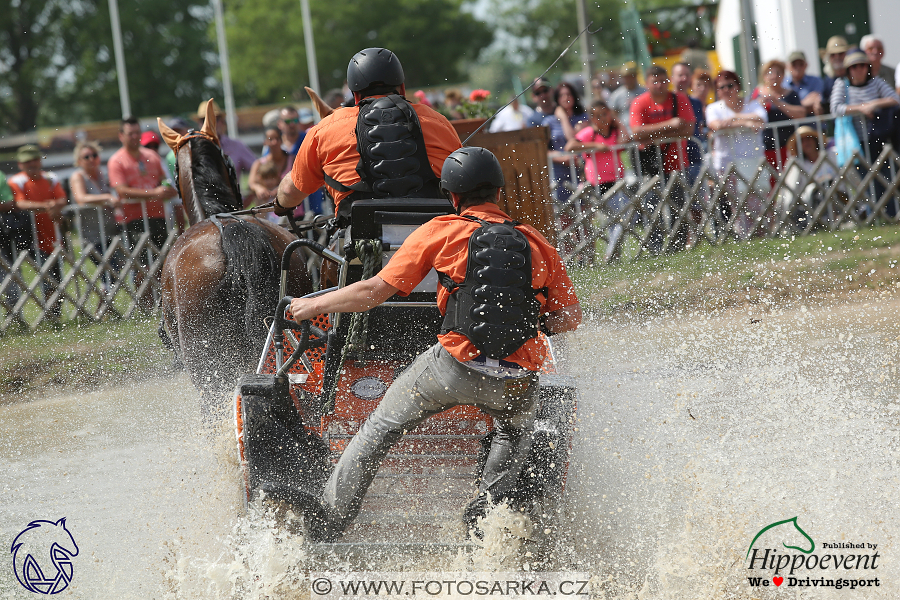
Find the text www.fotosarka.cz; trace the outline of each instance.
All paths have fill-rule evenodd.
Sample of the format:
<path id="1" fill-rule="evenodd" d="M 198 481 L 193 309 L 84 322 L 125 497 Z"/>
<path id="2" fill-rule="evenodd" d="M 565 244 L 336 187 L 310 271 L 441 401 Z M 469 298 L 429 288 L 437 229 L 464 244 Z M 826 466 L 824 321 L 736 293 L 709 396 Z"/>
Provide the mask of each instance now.
<path id="1" fill-rule="evenodd" d="M 310 596 L 317 599 L 338 600 L 344 598 L 359 598 L 376 597 L 380 600 L 395 598 L 432 598 L 469 596 L 474 597 L 502 597 L 506 599 L 528 598 L 542 596 L 585 598 L 589 596 L 589 575 L 585 573 L 491 573 L 401 572 L 392 573 L 364 572 L 347 573 L 314 572 L 310 574 Z"/>

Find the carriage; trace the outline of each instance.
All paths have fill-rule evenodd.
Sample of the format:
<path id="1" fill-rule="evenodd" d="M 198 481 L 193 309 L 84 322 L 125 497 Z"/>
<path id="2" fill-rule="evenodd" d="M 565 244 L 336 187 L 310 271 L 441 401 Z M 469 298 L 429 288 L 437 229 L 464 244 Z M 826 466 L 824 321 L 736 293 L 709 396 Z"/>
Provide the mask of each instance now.
<path id="1" fill-rule="evenodd" d="M 163 330 L 207 399 L 217 398 L 219 378 L 207 377 L 212 371 L 227 373 L 233 364 L 242 375 L 234 388 L 233 409 L 245 502 L 265 501 L 267 486 L 278 485 L 319 493 L 338 456 L 395 379 L 419 354 L 434 343 L 442 321 L 436 303 L 437 274 L 433 272 L 407 297 L 396 297 L 364 313 L 319 315 L 310 322 L 294 323 L 287 310 L 291 296 L 322 294 L 376 274 L 413 230 L 436 216 L 453 212 L 447 199 L 392 198 L 354 201 L 349 226 L 340 230 L 332 223 L 327 248 L 294 227 L 297 237 L 240 209 L 240 193 L 232 170 L 218 148 L 213 118 L 207 118 L 203 130 L 180 137 L 160 122 L 161 133 L 178 156 L 179 188 L 193 226 L 175 243 L 163 268 Z M 475 407 L 460 406 L 429 418 L 392 448 L 365 498 L 360 515 L 337 543 L 327 544 L 329 551 L 374 553 L 379 546 L 395 554 L 404 547 L 414 551 L 471 544 L 462 525 L 462 509 L 473 496 L 492 438 L 492 419 Z M 528 515 L 530 527 L 521 534 L 536 550 L 552 539 L 566 477 L 577 402 L 575 381 L 558 373 L 552 358 L 540 375 L 540 397 L 533 446 L 509 505 Z M 540 165 L 546 160 L 545 140 L 511 145 L 506 133 L 500 135 L 498 154 L 506 170 L 505 210 L 515 218 L 533 221 L 521 206 L 542 206 L 541 194 L 528 181 L 541 181 L 539 168 L 517 173 L 518 163 L 503 156 L 528 156 L 529 147 Z M 310 254 L 322 261 L 316 292 L 300 253 Z M 220 356 L 210 363 L 210 336 L 216 334 Z M 257 356 L 255 372 L 240 371 L 252 354 Z M 256 325 L 268 316 L 266 330 Z M 519 215 L 508 206 L 518 203 Z"/>
<path id="2" fill-rule="evenodd" d="M 333 463 L 394 380 L 417 355 L 433 344 L 442 322 L 436 303 L 437 274 L 433 271 L 408 297 L 396 296 L 366 313 L 320 315 L 310 323 L 296 324 L 285 314 L 291 298 L 279 301 L 256 373 L 239 379 L 235 393 L 235 418 L 246 502 L 254 501 L 266 484 L 274 482 L 319 493 Z M 367 494 L 360 515 L 333 548 L 351 550 L 377 542 L 420 548 L 424 545 L 451 546 L 466 543 L 461 517 L 462 509 L 475 492 L 478 475 L 491 440 L 492 419 L 476 407 L 462 405 L 433 416 L 393 447 Z M 551 360 L 540 377 L 540 401 L 533 446 L 511 505 L 530 516 L 527 539 L 541 547 L 554 528 L 566 474 L 576 407 L 576 391 L 573 379 L 557 373 Z M 320 294 L 376 274 L 410 233 L 433 217 L 453 212 L 446 199 L 400 199 L 358 200 L 352 204 L 351 226 L 337 233 L 329 249 L 307 239 L 298 239 L 288 247 L 282 262 L 286 267 L 292 254 L 304 247 L 337 267 L 337 285 L 312 294 Z"/>

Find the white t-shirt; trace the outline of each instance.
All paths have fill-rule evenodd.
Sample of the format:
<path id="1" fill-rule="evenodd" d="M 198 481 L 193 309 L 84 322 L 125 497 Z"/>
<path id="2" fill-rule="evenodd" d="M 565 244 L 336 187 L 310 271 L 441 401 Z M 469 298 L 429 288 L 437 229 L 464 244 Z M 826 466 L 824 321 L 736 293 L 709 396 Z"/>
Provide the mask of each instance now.
<path id="1" fill-rule="evenodd" d="M 748 128 L 734 128 L 716 131 L 711 139 L 712 159 L 713 168 L 720 171 L 725 169 L 729 163 L 735 162 L 740 163 L 761 159 L 764 155 L 762 132 L 756 132 Z M 706 117 L 707 123 L 720 120 L 729 119 L 738 114 L 726 105 L 724 101 L 716 101 L 706 107 Z M 745 101 L 742 114 L 748 113 L 761 117 L 764 122 L 768 121 L 766 110 L 755 100 Z"/>
<path id="2" fill-rule="evenodd" d="M 520 103 L 517 111 L 512 104 L 505 107 L 496 115 L 489 126 L 489 132 L 496 132 L 520 130 L 525 128 L 529 119 L 535 111 L 525 104 Z"/>

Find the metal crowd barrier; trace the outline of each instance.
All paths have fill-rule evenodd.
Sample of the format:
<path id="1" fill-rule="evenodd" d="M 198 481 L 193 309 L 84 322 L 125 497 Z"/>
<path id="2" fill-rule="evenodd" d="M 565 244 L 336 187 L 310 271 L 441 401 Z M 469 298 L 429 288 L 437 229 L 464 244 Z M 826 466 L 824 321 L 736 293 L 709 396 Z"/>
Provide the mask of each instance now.
<path id="1" fill-rule="evenodd" d="M 20 211 L 27 216 L 28 229 L 6 232 L 4 246 L 0 252 L 0 337 L 13 328 L 31 332 L 46 322 L 76 321 L 99 322 L 108 318 L 128 318 L 137 313 L 151 314 L 156 308 L 160 294 L 159 273 L 166 255 L 178 234 L 171 217 L 166 220 L 167 237 L 160 247 L 151 240 L 146 201 L 142 201 L 143 225 L 141 233 L 134 240 L 114 220 L 108 207 L 69 205 L 62 211 L 62 218 L 55 222 L 56 242 L 50 253 L 40 251 L 34 215 L 31 211 Z"/>
<path id="2" fill-rule="evenodd" d="M 792 156 L 774 166 L 767 161 L 761 147 L 756 163 L 727 165 L 718 171 L 711 167 L 709 152 L 698 165 L 691 165 L 679 150 L 678 169 L 670 173 L 647 175 L 641 172 L 637 143 L 620 144 L 603 153 L 568 153 L 569 181 L 553 181 L 559 250 L 564 259 L 571 264 L 588 265 L 682 250 L 704 241 L 721 245 L 724 241 L 784 235 L 806 235 L 818 230 L 833 230 L 868 226 L 878 223 L 897 223 L 900 218 L 900 181 L 897 176 L 900 157 L 888 143 L 878 156 L 871 157 L 865 136 L 847 164 L 838 164 L 837 156 L 830 147 L 823 148 L 814 164 Z M 586 182 L 582 169 L 583 154 L 621 164 L 625 175 L 610 184 L 599 186 Z M 767 124 L 779 143 L 778 127 L 809 125 L 823 134 L 832 130 L 834 115 L 828 115 Z M 865 120 L 858 120 L 858 131 L 867 132 Z M 662 140 L 655 148 L 670 142 L 682 140 Z"/>

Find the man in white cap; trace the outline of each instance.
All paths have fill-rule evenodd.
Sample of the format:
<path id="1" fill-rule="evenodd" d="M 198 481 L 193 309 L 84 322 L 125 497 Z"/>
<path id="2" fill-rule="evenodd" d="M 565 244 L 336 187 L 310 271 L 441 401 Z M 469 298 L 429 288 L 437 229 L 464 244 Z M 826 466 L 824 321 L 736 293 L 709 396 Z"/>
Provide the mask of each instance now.
<path id="1" fill-rule="evenodd" d="M 609 107 L 615 111 L 618 115 L 620 123 L 627 127 L 629 126 L 631 115 L 631 105 L 635 98 L 647 91 L 646 88 L 638 84 L 637 75 L 637 70 L 633 64 L 629 64 L 622 68 L 619 73 L 619 77 L 621 84 L 609 97 Z"/>
<path id="2" fill-rule="evenodd" d="M 844 61 L 846 54 L 850 47 L 845 38 L 841 36 L 832 36 L 828 41 L 824 50 L 819 51 L 825 63 L 823 71 L 826 76 L 823 80 L 823 113 L 830 113 L 830 99 L 835 80 L 847 76 Z"/>

